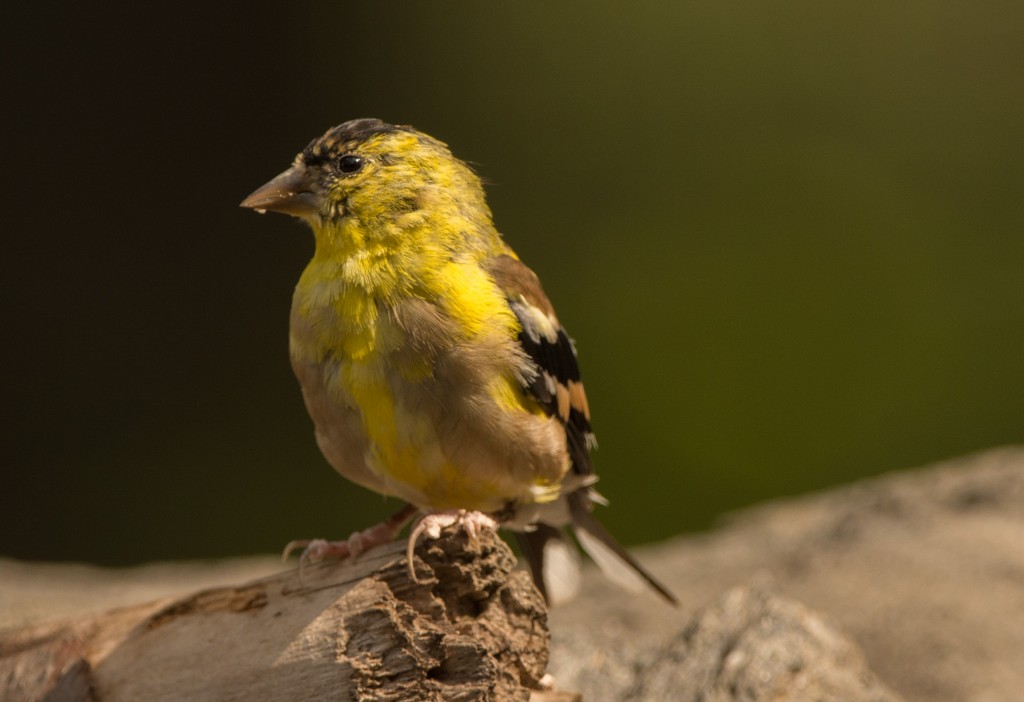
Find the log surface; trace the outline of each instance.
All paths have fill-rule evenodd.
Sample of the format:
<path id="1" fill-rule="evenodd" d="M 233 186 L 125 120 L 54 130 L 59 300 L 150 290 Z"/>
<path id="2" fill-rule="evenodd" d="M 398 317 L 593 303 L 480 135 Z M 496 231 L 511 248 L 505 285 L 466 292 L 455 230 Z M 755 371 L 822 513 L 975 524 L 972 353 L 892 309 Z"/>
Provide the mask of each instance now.
<path id="1" fill-rule="evenodd" d="M 1024 448 L 1009 447 L 743 511 L 713 531 L 642 550 L 638 557 L 674 590 L 683 604 L 675 611 L 654 597 L 625 594 L 589 570 L 580 598 L 551 612 L 551 672 L 559 689 L 580 691 L 585 702 L 670 699 L 712 701 L 833 699 L 1016 702 L 1024 685 L 1024 628 L 1018 625 L 1024 606 Z M 166 699 L 241 699 L 258 689 L 257 700 L 319 699 L 346 690 L 363 699 L 396 699 L 418 685 L 412 699 L 579 700 L 573 693 L 530 689 L 543 673 L 547 642 L 542 604 L 522 571 L 507 575 L 511 555 L 485 540 L 478 555 L 418 552 L 424 585 L 409 583 L 400 543 L 369 553 L 349 564 L 313 570 L 300 585 L 293 572 L 267 576 L 281 568 L 276 559 L 249 559 L 230 563 L 166 564 L 119 570 L 60 564 L 27 564 L 0 560 L 0 700 L 51 700 Z M 465 663 L 472 672 L 456 685 L 451 672 Z M 402 694 L 388 698 L 390 665 Z M 192 645 L 174 644 L 174 631 L 192 640 Z M 105 608 L 157 599 L 104 614 Z M 350 635 L 356 624 L 374 636 Z M 73 623 L 51 621 L 74 614 Z"/>
<path id="2" fill-rule="evenodd" d="M 682 602 L 678 612 L 668 612 L 653 596 L 626 597 L 599 577 L 586 577 L 581 597 L 551 612 L 552 648 L 550 672 L 562 688 L 580 691 L 586 701 L 658 698 L 629 696 L 639 673 L 691 624 L 701 620 L 702 610 L 732 588 L 756 583 L 767 572 L 780 596 L 809 608 L 861 648 L 869 668 L 892 690 L 911 702 L 1018 702 L 1024 698 L 1024 531 L 1024 447 L 1004 447 L 913 470 L 901 471 L 793 499 L 779 500 L 732 515 L 714 530 L 638 551 L 637 556 L 674 590 Z M 747 700 L 740 686 L 732 697 L 714 699 Z"/>
<path id="3" fill-rule="evenodd" d="M 797 602 L 779 596 L 770 578 L 760 577 L 752 585 L 731 589 L 698 613 L 691 623 L 641 664 L 632 687 L 624 693 L 622 700 L 689 700 L 707 702 L 738 702 L 742 700 L 841 700 L 845 702 L 901 702 L 901 698 L 885 686 L 868 668 L 862 653 L 852 641 L 837 630 L 836 626 Z"/>
<path id="4" fill-rule="evenodd" d="M 325 698 L 371 700 L 529 700 L 547 667 L 549 637 L 544 603 L 525 572 L 512 570 L 516 560 L 506 545 L 490 532 L 473 544 L 462 531 L 449 531 L 437 540 L 421 540 L 414 559 L 418 583 L 411 579 L 402 542 L 372 551 L 350 562 L 321 564 L 307 569 L 300 580 L 295 570 L 237 586 L 211 588 L 184 597 L 164 599 L 66 623 L 50 623 L 8 631 L 0 636 L 0 679 L 5 699 L 114 702 L 134 700 L 309 700 Z"/>

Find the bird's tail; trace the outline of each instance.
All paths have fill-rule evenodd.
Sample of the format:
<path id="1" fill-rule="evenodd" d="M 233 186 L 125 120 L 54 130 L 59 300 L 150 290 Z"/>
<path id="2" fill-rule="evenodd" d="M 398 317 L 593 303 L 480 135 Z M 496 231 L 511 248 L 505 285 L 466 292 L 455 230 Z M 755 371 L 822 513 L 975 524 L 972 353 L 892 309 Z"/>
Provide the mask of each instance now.
<path id="1" fill-rule="evenodd" d="M 562 497 L 566 501 L 573 531 L 580 545 L 610 580 L 634 593 L 648 587 L 673 606 L 678 604 L 676 597 L 621 546 L 592 513 L 595 497 L 592 488 L 584 487 Z M 532 531 L 517 533 L 518 543 L 530 566 L 535 584 L 550 604 L 557 604 L 572 598 L 579 586 L 579 555 L 562 528 L 539 522 Z"/>
<path id="2" fill-rule="evenodd" d="M 638 592 L 647 586 L 675 607 L 679 602 L 674 595 L 621 546 L 593 514 L 593 500 L 590 494 L 592 489 L 586 488 L 567 495 L 574 533 L 581 546 L 609 579 L 630 591 Z"/>
<path id="3" fill-rule="evenodd" d="M 563 529 L 544 523 L 537 523 L 531 531 L 523 532 L 515 532 L 520 549 L 529 564 L 534 583 L 549 605 L 557 605 L 572 599 L 580 588 L 580 557 L 577 549 Z"/>

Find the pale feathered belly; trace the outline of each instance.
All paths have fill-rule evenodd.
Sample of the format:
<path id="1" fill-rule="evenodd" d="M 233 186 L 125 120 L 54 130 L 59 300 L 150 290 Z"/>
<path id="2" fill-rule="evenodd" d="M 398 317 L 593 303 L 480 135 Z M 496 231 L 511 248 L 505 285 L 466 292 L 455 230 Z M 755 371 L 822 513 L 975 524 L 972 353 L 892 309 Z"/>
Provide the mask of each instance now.
<path id="1" fill-rule="evenodd" d="M 493 512 L 514 504 L 546 503 L 557 498 L 569 464 L 564 427 L 526 398 L 521 390 L 522 354 L 504 329 L 469 340 L 457 340 L 443 324 L 432 305 L 415 299 L 382 315 L 373 331 L 374 352 L 361 355 L 329 350 L 318 346 L 311 325 L 292 319 L 292 364 L 301 385 L 307 408 L 314 422 L 318 444 L 330 464 L 346 478 L 369 489 L 401 498 L 429 511 L 458 508 Z"/>
<path id="2" fill-rule="evenodd" d="M 406 389 L 401 398 L 395 398 L 388 383 L 375 391 L 378 396 L 369 412 L 344 391 L 332 385 L 331 379 L 346 375 L 343 368 L 297 367 L 307 408 L 315 424 L 317 442 L 327 461 L 344 477 L 371 490 L 398 497 L 429 510 L 461 508 L 492 512 L 514 504 L 545 502 L 557 496 L 560 480 L 568 466 L 564 446 L 564 432 L 556 420 L 521 413 L 505 418 L 486 403 L 440 391 L 432 382 L 422 382 Z"/>
<path id="3" fill-rule="evenodd" d="M 493 512 L 514 504 L 544 503 L 556 498 L 568 465 L 564 431 L 556 420 L 522 412 L 506 417 L 489 403 L 438 391 L 431 382 L 419 384 L 397 400 L 384 390 L 376 402 L 391 404 L 391 411 L 375 409 L 369 417 L 354 400 L 331 386 L 330 378 L 337 377 L 340 371 L 309 367 L 296 370 L 302 383 L 305 403 L 315 425 L 317 442 L 327 461 L 345 478 L 379 493 L 396 496 L 424 509 L 435 510 L 459 508 Z"/>

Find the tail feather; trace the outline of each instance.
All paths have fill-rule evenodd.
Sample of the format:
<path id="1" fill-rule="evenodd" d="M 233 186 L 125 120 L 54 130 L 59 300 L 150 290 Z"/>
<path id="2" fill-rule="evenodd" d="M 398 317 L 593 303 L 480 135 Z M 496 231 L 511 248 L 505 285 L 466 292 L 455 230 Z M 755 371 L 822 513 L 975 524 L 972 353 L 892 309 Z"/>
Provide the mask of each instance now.
<path id="1" fill-rule="evenodd" d="M 647 585 L 673 606 L 678 606 L 678 601 L 675 596 L 624 549 L 591 512 L 592 504 L 587 490 L 580 490 L 567 496 L 574 531 L 580 544 L 609 578 L 627 589 L 635 592 Z"/>
<path id="2" fill-rule="evenodd" d="M 556 605 L 572 599 L 579 589 L 581 580 L 579 554 L 562 529 L 540 522 L 529 532 L 516 532 L 517 541 L 523 554 L 527 559 L 535 585 L 549 604 Z"/>

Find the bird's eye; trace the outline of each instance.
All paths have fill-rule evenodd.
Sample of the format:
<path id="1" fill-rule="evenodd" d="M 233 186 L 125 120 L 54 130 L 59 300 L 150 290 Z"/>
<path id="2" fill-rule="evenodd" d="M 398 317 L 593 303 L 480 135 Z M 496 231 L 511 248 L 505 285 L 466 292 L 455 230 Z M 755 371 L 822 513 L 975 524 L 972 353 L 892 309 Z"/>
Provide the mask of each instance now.
<path id="1" fill-rule="evenodd" d="M 346 154 L 339 159 L 338 164 L 339 168 L 343 173 L 350 174 L 355 173 L 362 169 L 365 162 L 363 158 L 359 156 L 351 154 Z"/>

